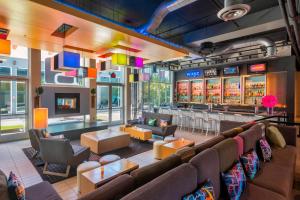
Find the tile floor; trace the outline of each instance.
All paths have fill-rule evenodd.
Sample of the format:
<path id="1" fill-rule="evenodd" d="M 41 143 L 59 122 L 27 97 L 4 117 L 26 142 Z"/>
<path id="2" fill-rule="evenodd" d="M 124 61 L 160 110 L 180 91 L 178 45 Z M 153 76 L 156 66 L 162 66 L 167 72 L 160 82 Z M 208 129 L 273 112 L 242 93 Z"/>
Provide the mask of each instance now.
<path id="1" fill-rule="evenodd" d="M 0 168 L 7 176 L 11 170 L 20 178 L 26 187 L 33 185 L 42 181 L 40 176 L 31 163 L 27 158 L 21 149 L 31 146 L 29 140 L 23 140 L 14 142 L 0 144 Z M 73 177 L 54 184 L 53 185 L 56 190 L 64 200 L 75 200 L 80 196 L 77 191 L 76 177 Z M 193 134 L 185 130 L 177 131 L 175 135 L 177 137 L 183 137 L 195 141 L 196 144 L 200 143 L 212 138 L 213 134 L 206 136 L 198 132 L 193 133 Z M 139 154 L 128 159 L 139 164 L 139 168 L 153 163 L 158 161 L 152 157 L 152 150 Z M 117 126 L 113 128 L 118 128 Z"/>

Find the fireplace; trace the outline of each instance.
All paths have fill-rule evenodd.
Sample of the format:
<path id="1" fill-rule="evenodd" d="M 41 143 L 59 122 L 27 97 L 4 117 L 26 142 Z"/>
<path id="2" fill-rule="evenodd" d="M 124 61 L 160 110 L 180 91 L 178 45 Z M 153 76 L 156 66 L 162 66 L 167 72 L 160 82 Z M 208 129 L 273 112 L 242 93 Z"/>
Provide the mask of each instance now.
<path id="1" fill-rule="evenodd" d="M 55 93 L 55 114 L 65 114 L 80 113 L 80 93 Z"/>

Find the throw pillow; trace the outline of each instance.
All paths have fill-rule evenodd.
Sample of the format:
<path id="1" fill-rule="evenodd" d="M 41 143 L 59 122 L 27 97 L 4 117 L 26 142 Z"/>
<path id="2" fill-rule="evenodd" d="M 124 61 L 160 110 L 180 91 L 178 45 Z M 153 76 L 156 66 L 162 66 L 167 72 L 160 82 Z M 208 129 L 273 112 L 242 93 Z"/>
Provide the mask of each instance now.
<path id="1" fill-rule="evenodd" d="M 155 126 L 156 122 L 156 119 L 154 119 L 150 118 L 148 121 L 148 125 L 151 126 Z"/>
<path id="2" fill-rule="evenodd" d="M 271 126 L 267 128 L 267 136 L 272 143 L 276 146 L 281 147 L 279 148 L 284 148 L 286 145 L 285 139 L 283 137 L 281 133 L 278 129 L 278 128 L 274 126 Z"/>
<path id="3" fill-rule="evenodd" d="M 270 161 L 272 156 L 272 152 L 271 148 L 269 144 L 265 138 L 261 139 L 259 141 L 259 146 L 261 151 L 261 155 L 263 159 L 264 162 Z"/>
<path id="4" fill-rule="evenodd" d="M 7 184 L 8 184 L 8 191 L 10 199 L 17 200 L 25 200 L 25 188 L 24 186 L 18 178 L 13 172 L 10 172 L 10 173 Z"/>
<path id="5" fill-rule="evenodd" d="M 168 121 L 166 120 L 162 120 L 161 118 L 160 122 L 160 126 L 161 128 L 169 126 L 168 125 Z"/>
<path id="6" fill-rule="evenodd" d="M 203 186 L 199 188 L 194 192 L 192 194 L 186 195 L 181 199 L 184 200 L 214 200 L 215 198 L 213 186 L 211 180 L 210 182 L 209 180 L 205 182 Z"/>
<path id="7" fill-rule="evenodd" d="M 138 120 L 138 124 L 145 124 L 145 118 L 143 117 L 139 117 Z"/>
<path id="8" fill-rule="evenodd" d="M 237 162 L 231 169 L 224 173 L 222 173 L 222 179 L 226 186 L 228 195 L 230 199 L 231 200 L 239 200 L 243 192 L 246 187 L 246 177 L 242 166 L 240 162 Z"/>
<path id="9" fill-rule="evenodd" d="M 240 157 L 241 161 L 242 165 L 243 164 L 246 175 L 247 175 L 252 181 L 259 170 L 260 166 L 260 165 L 258 156 L 255 150 L 253 150 L 249 152 Z"/>

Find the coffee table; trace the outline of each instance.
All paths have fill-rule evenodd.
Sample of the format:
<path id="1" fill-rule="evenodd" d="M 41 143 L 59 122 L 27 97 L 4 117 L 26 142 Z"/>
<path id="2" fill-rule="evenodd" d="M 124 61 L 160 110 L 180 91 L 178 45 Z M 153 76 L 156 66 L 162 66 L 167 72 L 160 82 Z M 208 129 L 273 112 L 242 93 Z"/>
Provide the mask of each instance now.
<path id="1" fill-rule="evenodd" d="M 90 132 L 82 134 L 81 137 L 80 142 L 82 146 L 89 147 L 91 151 L 97 154 L 99 154 L 107 152 L 121 148 L 128 147 L 130 142 L 130 137 L 128 133 L 126 133 L 116 130 L 102 130 L 100 131 Z"/>
<path id="2" fill-rule="evenodd" d="M 128 127 L 124 128 L 124 131 L 130 134 L 130 137 L 140 140 L 144 141 L 148 140 L 152 138 L 152 130 L 145 129 L 133 126 L 134 127 Z"/>
<path id="3" fill-rule="evenodd" d="M 90 192 L 95 190 L 97 188 L 113 179 L 123 174 L 129 173 L 130 172 L 138 168 L 140 166 L 139 165 L 133 162 L 126 159 L 122 159 L 112 163 L 99 167 L 81 174 L 80 181 L 81 194 L 83 195 Z"/>
<path id="4" fill-rule="evenodd" d="M 167 157 L 174 153 L 178 150 L 185 147 L 190 147 L 195 145 L 194 141 L 189 140 L 182 138 L 181 138 L 171 142 L 167 143 L 161 146 L 161 157 L 162 159 Z"/>

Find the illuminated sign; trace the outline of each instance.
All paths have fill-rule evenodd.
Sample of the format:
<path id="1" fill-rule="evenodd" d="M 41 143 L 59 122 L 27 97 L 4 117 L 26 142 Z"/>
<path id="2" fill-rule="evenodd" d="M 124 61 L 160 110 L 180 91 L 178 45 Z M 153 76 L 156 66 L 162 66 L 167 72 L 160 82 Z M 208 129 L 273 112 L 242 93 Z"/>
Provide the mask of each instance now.
<path id="1" fill-rule="evenodd" d="M 195 70 L 190 70 L 186 71 L 186 77 L 193 78 L 195 78 L 203 76 L 203 71 L 199 69 L 193 69 Z"/>
<path id="2" fill-rule="evenodd" d="M 266 72 L 267 68 L 266 70 L 266 64 L 264 63 L 260 63 L 262 64 L 253 64 L 248 66 L 248 72 L 251 73 L 261 73 Z"/>
<path id="3" fill-rule="evenodd" d="M 226 75 L 239 75 L 240 74 L 239 70 L 239 66 L 234 66 L 232 67 L 227 67 L 223 68 L 223 74 Z"/>
<path id="4" fill-rule="evenodd" d="M 204 70 L 204 77 L 214 77 L 219 75 L 219 70 L 216 68 L 212 68 Z"/>

